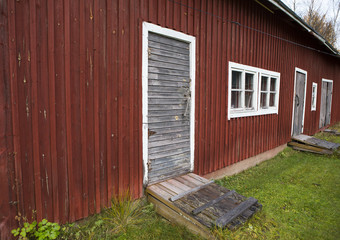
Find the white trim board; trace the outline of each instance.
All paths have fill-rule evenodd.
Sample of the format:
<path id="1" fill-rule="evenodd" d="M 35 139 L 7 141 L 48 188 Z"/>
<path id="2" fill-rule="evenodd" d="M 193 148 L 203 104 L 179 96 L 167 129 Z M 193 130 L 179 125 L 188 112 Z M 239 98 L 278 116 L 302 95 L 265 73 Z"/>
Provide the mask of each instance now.
<path id="1" fill-rule="evenodd" d="M 305 112 L 306 100 L 307 82 L 307 71 L 304 70 L 299 68 L 295 67 L 294 78 L 294 86 L 293 99 L 292 116 L 291 132 L 291 136 L 293 135 L 293 131 L 294 117 L 295 103 L 296 85 L 296 73 L 299 72 L 303 74 L 305 74 L 305 83 L 304 100 L 303 114 L 302 121 L 302 132 L 303 134 L 304 126 Z"/>
<path id="2" fill-rule="evenodd" d="M 146 22 L 143 22 L 142 47 L 142 124 L 143 168 L 143 184 L 146 185 L 148 184 L 148 115 L 148 49 L 148 38 L 149 32 L 152 32 L 185 42 L 189 43 L 190 57 L 190 77 L 191 81 L 190 88 L 191 92 L 190 131 L 190 165 L 191 163 L 190 171 L 193 171 L 194 167 L 194 157 L 195 135 L 194 137 L 195 131 L 195 59 L 196 43 L 195 45 L 196 38 L 192 36 L 173 30 L 161 27 L 157 25 Z"/>

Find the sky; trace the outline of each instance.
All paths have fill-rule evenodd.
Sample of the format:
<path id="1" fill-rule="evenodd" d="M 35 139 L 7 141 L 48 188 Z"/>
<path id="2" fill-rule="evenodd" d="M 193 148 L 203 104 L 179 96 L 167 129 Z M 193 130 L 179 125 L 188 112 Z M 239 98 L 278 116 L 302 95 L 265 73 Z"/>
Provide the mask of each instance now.
<path id="1" fill-rule="evenodd" d="M 315 0 L 316 6 L 319 7 L 319 11 L 321 11 L 321 13 L 327 13 L 328 18 L 332 18 L 334 15 L 334 10 L 332 0 Z M 296 8 L 295 12 L 301 17 L 305 14 L 311 1 L 312 0 L 295 0 L 296 4 Z M 283 2 L 289 7 L 293 10 L 293 4 L 294 0 L 280 0 Z M 340 50 L 340 32 L 339 30 L 337 33 L 337 42 L 335 47 Z M 340 30 L 340 15 L 337 21 L 338 29 Z M 340 0 L 335 0 L 338 4 Z"/>

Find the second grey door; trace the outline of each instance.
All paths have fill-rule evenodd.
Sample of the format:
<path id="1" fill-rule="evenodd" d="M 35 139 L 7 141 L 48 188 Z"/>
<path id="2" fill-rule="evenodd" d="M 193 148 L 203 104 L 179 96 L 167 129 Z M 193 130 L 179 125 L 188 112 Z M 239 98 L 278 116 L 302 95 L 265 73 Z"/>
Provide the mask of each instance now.
<path id="1" fill-rule="evenodd" d="M 170 38 L 165 36 L 150 32 L 148 40 L 148 134 L 148 167 L 149 177 L 148 182 L 151 183 L 182 174 L 190 171 L 190 111 L 191 103 L 190 80 L 190 62 L 189 43 Z"/>
<path id="2" fill-rule="evenodd" d="M 323 79 L 322 83 L 321 94 L 320 117 L 320 122 L 319 127 L 321 128 L 329 124 L 330 124 L 331 116 L 331 110 L 332 98 L 332 94 L 333 82 L 331 81 L 324 81 Z"/>
<path id="3" fill-rule="evenodd" d="M 303 125 L 304 109 L 305 89 L 306 79 L 306 75 L 302 73 L 297 71 L 296 74 L 296 84 L 295 89 L 294 106 L 293 127 L 293 136 L 301 134 L 303 130 Z"/>

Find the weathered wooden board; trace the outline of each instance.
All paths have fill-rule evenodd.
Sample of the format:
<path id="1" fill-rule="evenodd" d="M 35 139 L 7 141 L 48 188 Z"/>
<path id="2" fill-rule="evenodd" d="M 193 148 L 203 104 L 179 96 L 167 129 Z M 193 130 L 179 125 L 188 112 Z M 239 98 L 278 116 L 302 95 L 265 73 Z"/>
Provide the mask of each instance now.
<path id="1" fill-rule="evenodd" d="M 293 140 L 307 144 L 318 147 L 326 149 L 331 150 L 337 149 L 340 145 L 340 144 L 331 142 L 325 140 L 317 139 L 317 138 L 301 134 L 300 135 L 294 136 L 292 138 Z"/>
<path id="2" fill-rule="evenodd" d="M 337 136 L 339 136 L 340 135 L 340 131 L 339 133 L 337 130 L 330 129 L 326 129 L 324 130 L 323 131 L 323 132 L 333 134 Z"/>
<path id="3" fill-rule="evenodd" d="M 330 150 L 309 145 L 297 142 L 291 141 L 293 142 L 289 142 L 288 145 L 294 147 L 292 148 L 300 151 L 304 151 L 316 153 L 321 154 L 330 154 L 334 153 Z"/>
<path id="4" fill-rule="evenodd" d="M 146 192 L 159 201 L 168 208 L 177 211 L 176 216 L 171 215 L 171 218 L 184 218 L 190 222 L 193 222 L 202 227 L 207 229 L 216 225 L 222 227 L 227 227 L 230 229 L 234 229 L 244 222 L 262 207 L 253 197 L 248 199 L 234 191 L 229 190 L 195 174 L 190 173 L 182 176 L 177 177 L 158 183 L 152 185 L 147 188 Z M 168 216 L 161 213 L 164 216 L 168 218 Z"/>
<path id="5" fill-rule="evenodd" d="M 230 191 L 219 197 L 212 200 L 201 206 L 197 208 L 192 211 L 193 214 L 196 215 L 200 213 L 207 208 L 212 206 L 219 202 L 223 199 L 230 196 L 230 195 L 235 193 L 235 191 L 233 190 L 231 191 Z"/>
<path id="6" fill-rule="evenodd" d="M 188 190 L 185 192 L 179 194 L 170 198 L 171 201 L 175 201 L 186 196 L 187 195 L 197 191 L 203 188 L 208 187 L 206 186 L 213 183 L 213 181 L 211 181 L 201 186 L 195 187 L 197 188 L 193 188 L 189 190 Z"/>

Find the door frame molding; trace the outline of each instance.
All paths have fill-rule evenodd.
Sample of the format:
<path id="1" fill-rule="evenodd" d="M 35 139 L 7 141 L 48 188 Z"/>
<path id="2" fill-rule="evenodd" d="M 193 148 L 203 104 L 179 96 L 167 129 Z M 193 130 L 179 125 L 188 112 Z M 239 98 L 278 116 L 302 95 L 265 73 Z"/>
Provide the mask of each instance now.
<path id="1" fill-rule="evenodd" d="M 332 83 L 332 94 L 333 92 L 333 87 L 334 85 L 333 80 L 322 78 L 321 85 L 321 90 L 320 99 L 321 97 L 322 99 L 322 94 L 323 82 L 327 82 Z M 320 130 L 320 126 L 321 112 L 322 103 L 321 105 L 321 98 L 320 100 L 320 109 L 319 124 L 319 128 Z M 331 110 L 332 106 L 332 98 L 333 94 L 331 95 L 330 104 L 330 113 L 332 109 Z M 327 126 L 327 124 L 324 126 L 323 127 Z"/>
<path id="2" fill-rule="evenodd" d="M 297 72 L 304 74 L 305 74 L 305 81 L 304 98 L 303 114 L 302 121 L 302 132 L 303 134 L 304 126 L 305 113 L 306 101 L 307 83 L 307 71 L 304 70 L 297 67 L 295 67 L 294 80 L 294 86 L 293 99 L 292 116 L 291 132 L 291 136 L 293 135 L 294 123 L 294 119 L 295 103 L 296 85 Z"/>
<path id="3" fill-rule="evenodd" d="M 194 167 L 194 163 L 195 131 L 195 64 L 196 38 L 192 36 L 170 29 L 166 28 L 147 22 L 143 22 L 142 27 L 142 145 L 143 167 L 143 183 L 145 187 L 148 183 L 148 38 L 149 32 L 157 33 L 158 34 L 188 43 L 189 43 L 190 69 L 190 76 L 191 82 L 190 87 L 191 93 L 190 114 L 190 171 L 193 171 Z"/>

